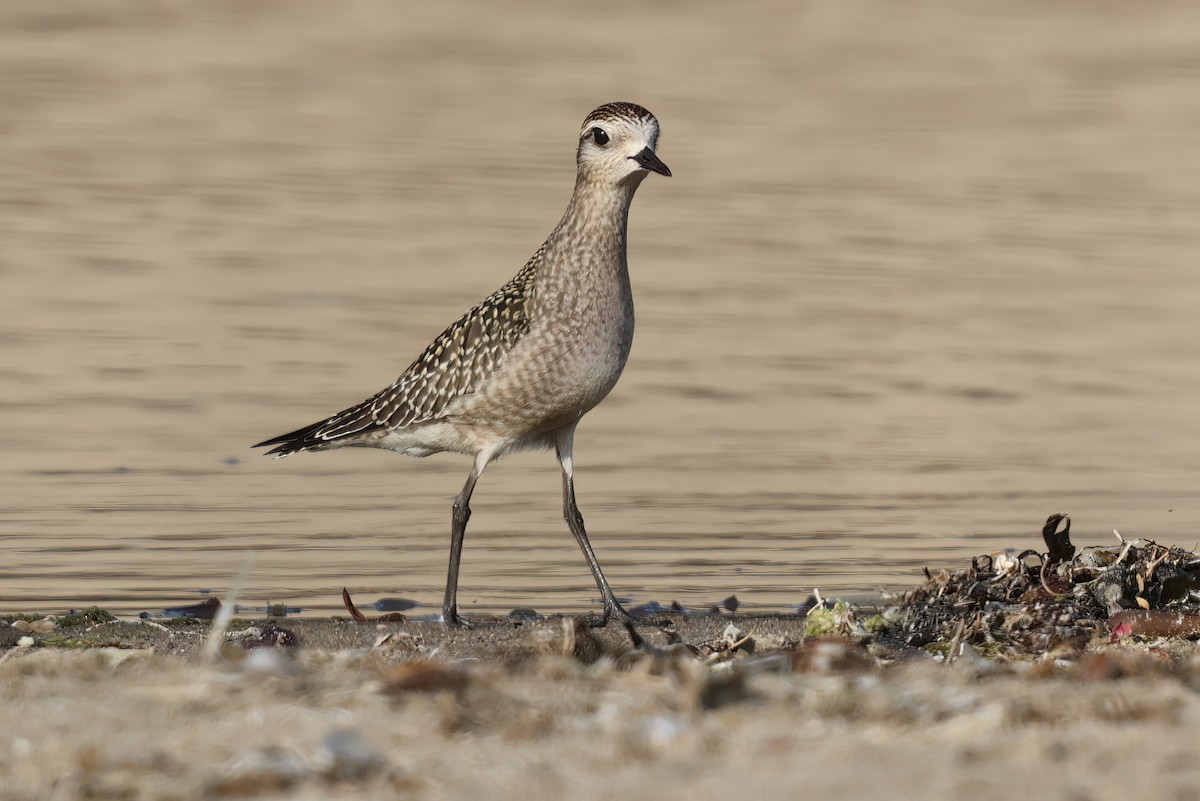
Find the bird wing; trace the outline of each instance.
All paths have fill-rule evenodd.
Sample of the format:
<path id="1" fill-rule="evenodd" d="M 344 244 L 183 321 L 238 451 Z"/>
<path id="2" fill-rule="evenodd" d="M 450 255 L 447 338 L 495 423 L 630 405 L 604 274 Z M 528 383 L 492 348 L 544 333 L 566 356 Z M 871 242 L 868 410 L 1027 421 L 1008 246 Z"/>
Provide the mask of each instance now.
<path id="1" fill-rule="evenodd" d="M 440 334 L 394 383 L 362 402 L 313 425 L 258 443 L 255 447 L 276 445 L 268 454 L 286 455 L 303 450 L 318 449 L 339 440 L 379 430 L 397 429 L 440 418 L 453 400 L 478 390 L 530 327 L 525 305 L 531 289 L 535 263 L 530 264 L 508 283 L 470 310 Z"/>

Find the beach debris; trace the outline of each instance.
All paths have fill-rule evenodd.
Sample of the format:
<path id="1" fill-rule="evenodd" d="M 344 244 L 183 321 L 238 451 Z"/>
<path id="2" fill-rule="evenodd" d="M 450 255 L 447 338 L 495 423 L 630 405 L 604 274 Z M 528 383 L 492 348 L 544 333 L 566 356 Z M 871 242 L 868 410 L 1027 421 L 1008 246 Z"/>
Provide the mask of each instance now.
<path id="1" fill-rule="evenodd" d="M 303 613 L 303 608 L 299 607 L 289 606 L 284 603 L 269 603 L 265 606 L 254 606 L 238 604 L 235 608 L 235 614 L 240 615 L 244 615 L 274 617 L 285 617 L 299 615 Z"/>
<path id="2" fill-rule="evenodd" d="M 59 627 L 90 626 L 116 621 L 117 617 L 103 608 L 94 605 L 83 609 L 71 609 L 64 615 L 56 617 L 56 621 Z"/>
<path id="3" fill-rule="evenodd" d="M 1110 569 L 1106 571 L 1091 582 L 1091 593 L 1094 599 L 1110 616 L 1114 615 L 1123 608 L 1123 603 L 1128 593 L 1129 573 L 1123 566 L 1115 565 Z"/>
<path id="4" fill-rule="evenodd" d="M 0 621 L 0 649 L 11 648 L 25 635 L 21 630 L 10 624 Z"/>
<path id="5" fill-rule="evenodd" d="M 243 648 L 250 650 L 264 648 L 291 648 L 299 645 L 299 637 L 291 630 L 280 627 L 272 621 L 268 621 L 260 626 L 251 627 L 238 633 L 229 635 L 231 639 L 237 638 Z"/>
<path id="6" fill-rule="evenodd" d="M 703 642 L 697 646 L 698 654 L 706 664 L 729 661 L 739 655 L 749 655 L 755 652 L 756 645 L 752 631 L 748 634 L 731 623 L 724 630 L 721 637 Z"/>
<path id="7" fill-rule="evenodd" d="M 376 611 L 383 612 L 402 612 L 415 608 L 420 605 L 418 602 L 407 598 L 385 597 L 375 601 L 372 606 Z"/>
<path id="8" fill-rule="evenodd" d="M 662 646 L 657 645 L 641 635 L 633 624 L 626 620 L 625 627 L 634 648 L 634 652 L 643 654 L 658 659 L 674 659 L 680 657 L 690 658 L 694 659 L 700 655 L 700 650 L 695 646 L 689 645 L 680 641 L 677 635 L 667 635 L 668 643 Z"/>
<path id="9" fill-rule="evenodd" d="M 58 624 L 52 617 L 46 617 L 36 621 L 16 620 L 10 625 L 16 630 L 27 634 L 45 634 L 54 630 Z"/>
<path id="10" fill-rule="evenodd" d="M 633 649 L 622 654 L 616 658 L 616 663 L 619 668 L 625 670 L 640 668 L 652 675 L 673 675 L 679 678 L 689 677 L 700 663 L 701 648 L 681 642 L 677 636 L 667 635 L 668 642 L 663 645 L 658 645 L 642 635 L 631 622 L 625 621 L 625 629 L 629 636 Z"/>
<path id="11" fill-rule="evenodd" d="M 354 603 L 347 589 L 343 586 L 342 593 L 342 597 L 343 603 L 353 620 L 361 623 L 374 622 L 405 622 L 406 618 L 402 613 L 395 611 L 388 612 L 375 618 L 370 618 L 358 609 Z M 390 600 L 388 599 L 382 599 L 375 604 L 379 604 L 382 600 Z"/>
<path id="12" fill-rule="evenodd" d="M 984 659 L 1009 658 L 1032 654 L 1077 652 L 1086 642 L 1109 635 L 1115 641 L 1127 636 L 1200 637 L 1200 555 L 1142 538 L 1128 539 L 1118 534 L 1116 545 L 1076 548 L 1070 541 L 1070 516 L 1062 512 L 1049 516 L 1041 532 L 1047 552 L 1007 550 L 974 558 L 968 568 L 925 572 L 926 580 L 922 585 L 897 597 L 881 618 L 880 634 L 910 646 L 923 647 L 944 656 L 950 662 L 964 654 L 967 646 Z M 809 627 L 810 636 L 824 633 L 819 629 Z"/>
<path id="13" fill-rule="evenodd" d="M 1067 513 L 1055 513 L 1048 518 L 1044 527 L 1042 533 L 1048 552 L 1046 561 L 1050 563 L 1070 561 L 1075 556 L 1075 549 L 1069 537 L 1071 519 Z"/>
<path id="14" fill-rule="evenodd" d="M 545 617 L 531 607 L 517 607 L 510 611 L 507 616 L 508 620 L 519 623 L 535 621 Z"/>
<path id="15" fill-rule="evenodd" d="M 1011 576 L 1021 568 L 1021 560 L 1010 551 L 1007 550 L 994 553 L 987 556 L 991 563 L 994 576 L 991 581 L 1001 581 Z"/>
<path id="16" fill-rule="evenodd" d="M 666 607 L 656 600 L 651 600 L 628 609 L 630 615 L 637 618 L 651 618 L 668 613 L 672 611 L 670 607 Z"/>
<path id="17" fill-rule="evenodd" d="M 210 597 L 204 601 L 194 604 L 165 608 L 156 616 L 168 618 L 187 618 L 211 620 L 216 616 L 221 607 L 221 601 L 216 597 Z M 148 613 L 142 612 L 140 616 L 153 617 Z"/>
<path id="18" fill-rule="evenodd" d="M 342 599 L 344 605 L 354 621 L 365 623 L 371 620 L 355 606 L 349 593 L 347 588 L 343 587 L 342 592 Z"/>
<path id="19" fill-rule="evenodd" d="M 379 633 L 372 648 L 402 652 L 415 652 L 420 650 L 424 647 L 425 641 L 423 636 L 404 631 L 390 630 L 386 625 L 377 625 Z"/>
<path id="20" fill-rule="evenodd" d="M 817 606 L 809 610 L 806 617 L 807 623 L 804 632 L 804 637 L 818 637 L 835 635 L 850 636 L 860 636 L 866 634 L 865 630 L 857 621 L 853 607 L 847 601 L 837 600 L 830 606 Z"/>
<path id="21" fill-rule="evenodd" d="M 1189 614 L 1173 611 L 1138 609 L 1136 610 L 1122 610 L 1111 615 L 1107 621 L 1110 631 L 1110 640 L 1114 643 L 1127 636 L 1158 637 L 1178 637 L 1188 639 L 1200 639 L 1200 614 Z"/>
<path id="22" fill-rule="evenodd" d="M 825 602 L 820 594 L 819 589 L 814 588 L 813 593 L 803 602 L 796 607 L 796 614 L 801 617 L 806 617 L 811 610 L 818 609 L 825 607 Z"/>

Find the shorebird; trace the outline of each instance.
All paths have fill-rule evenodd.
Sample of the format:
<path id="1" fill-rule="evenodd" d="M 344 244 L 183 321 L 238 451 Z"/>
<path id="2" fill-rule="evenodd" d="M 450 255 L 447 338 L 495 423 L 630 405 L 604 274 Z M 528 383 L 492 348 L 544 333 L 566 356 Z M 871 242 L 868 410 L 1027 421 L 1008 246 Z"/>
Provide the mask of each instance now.
<path id="1" fill-rule="evenodd" d="M 561 221 L 516 276 L 449 326 L 391 385 L 366 400 L 314 424 L 254 445 L 275 447 L 266 453 L 277 456 L 349 446 L 380 448 L 419 457 L 445 451 L 467 454 L 475 459 L 465 484 L 453 502 L 449 565 L 442 617 L 448 626 L 468 625 L 458 612 L 456 598 L 461 553 L 475 485 L 488 464 L 506 452 L 554 448 L 562 470 L 564 516 L 587 561 L 602 596 L 603 614 L 593 623 L 604 627 L 612 616 L 629 620 L 606 580 L 587 537 L 575 495 L 572 458 L 575 430 L 582 417 L 609 394 L 623 370 L 633 342 L 634 316 L 626 253 L 628 211 L 636 190 L 649 171 L 670 177 L 671 171 L 656 154 L 659 125 L 652 113 L 639 105 L 619 101 L 601 106 L 586 116 L 579 135 L 575 188 Z"/>

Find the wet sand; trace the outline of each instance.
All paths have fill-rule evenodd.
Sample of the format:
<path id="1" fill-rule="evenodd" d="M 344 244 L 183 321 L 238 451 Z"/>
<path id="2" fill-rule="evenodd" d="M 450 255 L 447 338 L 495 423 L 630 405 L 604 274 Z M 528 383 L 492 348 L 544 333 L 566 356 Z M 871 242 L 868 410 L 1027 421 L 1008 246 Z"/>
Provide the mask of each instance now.
<path id="1" fill-rule="evenodd" d="M 932 799 L 1042 797 L 1077 799 L 1196 798 L 1200 780 L 1193 749 L 1200 732 L 1199 663 L 1192 643 L 1175 643 L 1170 649 L 1095 645 L 1111 657 L 1102 670 L 1072 654 L 1028 664 L 1000 665 L 963 660 L 947 665 L 920 658 L 885 668 L 835 649 L 803 662 L 771 661 L 768 649 L 713 669 L 692 660 L 629 660 L 629 637 L 615 627 L 597 635 L 616 657 L 589 664 L 563 654 L 564 630 L 559 620 L 450 632 L 431 624 L 360 625 L 344 621 L 284 620 L 301 639 L 298 648 L 245 652 L 233 645 L 211 665 L 197 655 L 207 624 L 175 625 L 170 631 L 138 621 L 115 622 L 68 634 L 77 641 L 118 646 L 96 650 L 15 649 L 0 661 L 0 753 L 5 799 L 88 798 L 591 798 L 680 796 L 703 799 L 791 797 Z M 732 621 L 764 642 L 800 641 L 803 622 L 792 618 L 681 619 L 677 630 L 686 643 L 711 641 Z M 373 648 L 382 633 L 393 634 L 391 642 Z"/>
<path id="2" fill-rule="evenodd" d="M 375 798 L 658 798 L 669 792 L 697 798 L 762 797 L 1012 798 L 1015 792 L 1067 798 L 1196 797 L 1193 739 L 1200 731 L 1200 653 L 1197 649 L 1197 554 L 1141 540 L 1078 550 L 1071 541 L 1069 521 L 1055 514 L 1044 525 L 1046 553 L 997 554 L 933 573 L 911 591 L 869 606 L 810 599 L 802 615 L 746 615 L 731 597 L 721 609 L 640 617 L 638 624 L 593 628 L 587 619 L 515 610 L 505 618 L 475 618 L 469 631 L 348 608 L 354 618 L 223 620 L 216 599 L 199 610 L 216 618 L 118 619 L 95 607 L 67 617 L 0 619 L 0 687 L 13 702 L 0 708 L 0 765 L 11 765 L 4 798 Z"/>

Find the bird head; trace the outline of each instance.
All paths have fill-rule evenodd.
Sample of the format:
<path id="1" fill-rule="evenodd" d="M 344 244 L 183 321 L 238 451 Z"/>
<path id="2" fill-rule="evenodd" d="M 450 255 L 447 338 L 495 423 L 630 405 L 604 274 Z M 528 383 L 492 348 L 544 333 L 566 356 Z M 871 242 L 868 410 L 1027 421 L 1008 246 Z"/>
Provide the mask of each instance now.
<path id="1" fill-rule="evenodd" d="M 590 113 L 582 125 L 577 156 L 578 173 L 580 180 L 606 185 L 637 184 L 651 171 L 669 177 L 672 171 L 655 154 L 659 130 L 658 120 L 648 110 L 634 103 L 615 102 L 601 106 Z"/>

